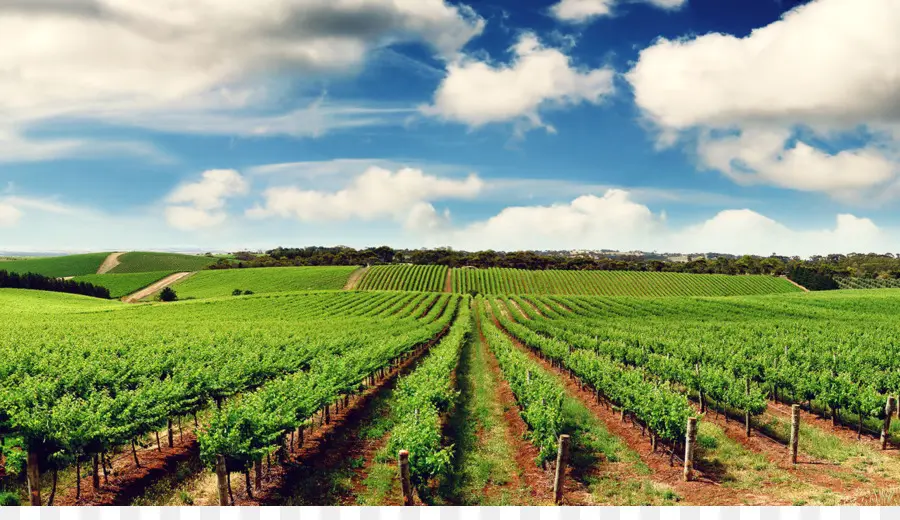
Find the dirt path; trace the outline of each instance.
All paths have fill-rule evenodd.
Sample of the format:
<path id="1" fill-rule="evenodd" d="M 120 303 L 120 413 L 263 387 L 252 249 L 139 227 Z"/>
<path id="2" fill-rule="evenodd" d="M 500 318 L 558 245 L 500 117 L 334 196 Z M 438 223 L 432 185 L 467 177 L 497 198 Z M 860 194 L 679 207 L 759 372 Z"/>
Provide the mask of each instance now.
<path id="1" fill-rule="evenodd" d="M 452 283 L 452 268 L 448 268 L 446 277 L 445 281 L 444 292 L 447 293 L 451 293 L 453 292 Z"/>
<path id="2" fill-rule="evenodd" d="M 96 274 L 104 274 L 108 273 L 115 268 L 120 264 L 119 258 L 126 253 L 120 252 L 112 253 L 106 258 L 98 269 Z"/>
<path id="3" fill-rule="evenodd" d="M 145 298 L 193 274 L 192 272 L 181 272 L 173 274 L 154 283 L 149 286 L 123 298 L 124 303 L 136 303 Z"/>
<path id="4" fill-rule="evenodd" d="M 361 267 L 351 273 L 351 274 L 342 290 L 355 290 L 357 286 L 361 280 L 368 270 L 368 267 Z"/>
<path id="5" fill-rule="evenodd" d="M 805 292 L 811 292 L 807 288 L 791 280 L 786 276 L 782 275 L 780 277 L 788 281 Z"/>
<path id="6" fill-rule="evenodd" d="M 505 423 L 505 444 L 512 447 L 517 469 L 510 480 L 504 484 L 495 483 L 495 490 L 485 490 L 486 495 L 489 491 L 495 496 L 509 494 L 524 486 L 528 488 L 535 503 L 547 505 L 552 504 L 552 476 L 549 471 L 543 471 L 535 463 L 539 456 L 539 450 L 531 443 L 527 441 L 528 427 L 518 411 L 514 394 L 502 374 L 498 361 L 488 346 L 478 318 L 477 323 L 479 336 L 476 348 L 480 350 L 479 355 L 487 365 L 491 378 L 494 383 L 494 401 L 502 405 L 503 419 Z"/>

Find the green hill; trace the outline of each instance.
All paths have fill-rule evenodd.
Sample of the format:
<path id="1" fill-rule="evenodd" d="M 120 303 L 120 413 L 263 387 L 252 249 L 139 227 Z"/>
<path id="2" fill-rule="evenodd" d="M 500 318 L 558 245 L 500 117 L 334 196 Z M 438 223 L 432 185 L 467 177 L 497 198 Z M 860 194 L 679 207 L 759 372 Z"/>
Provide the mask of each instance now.
<path id="1" fill-rule="evenodd" d="M 231 295 L 236 290 L 258 293 L 316 290 L 339 290 L 343 288 L 350 276 L 358 267 L 352 266 L 348 267 L 338 266 L 336 267 L 288 267 L 209 270 L 199 272 L 174 285 L 173 288 L 181 299 L 188 298 L 207 298 Z"/>
<path id="2" fill-rule="evenodd" d="M 30 272 L 50 277 L 66 277 L 92 274 L 96 273 L 103 261 L 108 257 L 110 253 L 92 253 L 88 254 L 72 255 L 54 257 L 29 258 L 4 261 L 0 261 L 0 270 L 5 270 L 11 272 L 23 273 Z"/>
<path id="3" fill-rule="evenodd" d="M 122 255 L 119 259 L 120 264 L 110 271 L 111 274 L 142 273 L 167 271 L 172 272 L 197 271 L 203 269 L 216 262 L 217 258 L 198 255 L 192 255 L 172 253 L 130 252 Z"/>
<path id="4" fill-rule="evenodd" d="M 90 283 L 96 286 L 104 287 L 108 289 L 112 298 L 120 298 L 126 296 L 152 284 L 157 281 L 171 274 L 173 271 L 161 271 L 157 272 L 136 273 L 88 275 L 75 277 L 75 281 Z"/>

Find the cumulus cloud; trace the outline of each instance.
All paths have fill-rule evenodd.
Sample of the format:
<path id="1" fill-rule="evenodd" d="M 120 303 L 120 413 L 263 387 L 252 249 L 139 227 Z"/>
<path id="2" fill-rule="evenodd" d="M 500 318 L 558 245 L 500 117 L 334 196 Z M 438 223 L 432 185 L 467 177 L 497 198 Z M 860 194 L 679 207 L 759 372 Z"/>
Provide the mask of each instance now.
<path id="1" fill-rule="evenodd" d="M 246 194 L 249 189 L 249 185 L 239 172 L 232 170 L 208 170 L 203 173 L 200 181 L 181 185 L 166 197 L 166 202 L 170 204 L 165 210 L 165 216 L 169 225 L 177 229 L 186 230 L 193 230 L 217 226 L 226 220 L 224 209 L 227 199 Z"/>
<path id="2" fill-rule="evenodd" d="M 602 196 L 585 195 L 563 205 L 508 207 L 489 219 L 454 228 L 444 227 L 445 232 L 437 234 L 431 238 L 433 245 L 448 244 L 464 249 L 530 250 L 561 249 L 606 249 L 672 252 L 710 252 L 767 255 L 772 253 L 807 256 L 816 254 L 895 250 L 898 245 L 889 232 L 880 228 L 869 219 L 847 214 L 838 215 L 832 228 L 794 229 L 749 209 L 724 210 L 703 221 L 674 228 L 670 226 L 664 213 L 655 213 L 647 206 L 634 201 L 631 193 L 625 190 L 609 189 Z"/>
<path id="3" fill-rule="evenodd" d="M 574 66 L 569 56 L 557 49 L 544 47 L 534 34 L 524 34 L 511 49 L 515 59 L 508 65 L 495 65 L 467 56 L 448 65 L 448 73 L 435 94 L 433 104 L 421 108 L 424 114 L 477 127 L 490 123 L 509 122 L 523 124 L 528 128 L 545 126 L 540 117 L 541 111 L 582 103 L 597 104 L 614 91 L 613 70 L 607 67 L 590 70 L 582 70 Z"/>
<path id="4" fill-rule="evenodd" d="M 408 228 L 425 229 L 439 227 L 442 219 L 430 202 L 449 199 L 469 199 L 479 195 L 484 183 L 478 176 L 473 174 L 463 180 L 449 179 L 426 174 L 420 169 L 404 168 L 394 172 L 380 167 L 371 167 L 352 180 L 346 188 L 332 192 L 305 189 L 295 186 L 274 187 L 264 191 L 264 204 L 248 210 L 247 215 L 253 218 L 277 217 L 292 218 L 307 222 L 327 221 L 392 219 L 406 224 Z"/>
<path id="5" fill-rule="evenodd" d="M 351 72 L 359 67 L 370 50 L 402 41 L 422 41 L 448 60 L 483 29 L 484 21 L 470 8 L 435 0 L 214 0 L 135 2 L 120 0 L 7 0 L 0 5 L 0 118 L 22 138 L 21 129 L 32 123 L 57 118 L 101 119 L 106 122 L 191 131 L 177 124 L 182 113 L 198 120 L 196 131 L 216 130 L 215 120 L 228 122 L 227 128 L 241 128 L 233 119 L 249 116 L 249 128 L 276 125 L 278 131 L 289 132 L 302 121 L 318 115 L 320 126 L 354 119 L 365 122 L 366 115 L 317 112 L 263 118 L 247 109 L 260 106 L 276 83 L 268 78 Z M 61 154 L 71 149 L 71 142 L 47 143 L 45 152 Z"/>
<path id="6" fill-rule="evenodd" d="M 640 53 L 638 61 L 626 77 L 634 89 L 636 103 L 669 145 L 699 129 L 706 138 L 699 142 L 700 157 L 708 164 L 736 178 L 734 162 L 745 162 L 757 180 L 801 190 L 824 191 L 836 196 L 882 186 L 897 176 L 897 139 L 872 147 L 850 148 L 829 154 L 816 146 L 810 136 L 800 137 L 798 129 L 827 142 L 833 134 L 862 127 L 877 129 L 900 123 L 900 49 L 900 12 L 896 0 L 849 2 L 842 0 L 818 0 L 794 9 L 775 22 L 742 38 L 724 34 L 711 34 L 676 40 L 661 39 Z M 710 130 L 728 130 L 725 135 L 711 135 Z"/>
<path id="7" fill-rule="evenodd" d="M 563 0 L 551 7 L 551 12 L 556 19 L 566 22 L 582 23 L 598 17 L 613 15 L 616 4 L 620 3 L 619 0 Z M 638 2 L 642 1 L 663 9 L 676 10 L 684 6 L 688 0 L 634 0 Z"/>

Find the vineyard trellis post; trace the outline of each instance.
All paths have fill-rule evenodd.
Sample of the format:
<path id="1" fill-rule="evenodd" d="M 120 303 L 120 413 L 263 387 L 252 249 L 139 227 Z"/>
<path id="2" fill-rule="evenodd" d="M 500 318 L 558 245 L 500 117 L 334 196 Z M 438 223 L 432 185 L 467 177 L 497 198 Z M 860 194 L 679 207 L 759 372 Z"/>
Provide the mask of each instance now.
<path id="1" fill-rule="evenodd" d="M 564 488 L 565 472 L 568 461 L 569 453 L 570 436 L 564 434 L 559 437 L 557 459 L 555 471 L 554 488 L 554 503 L 559 506 L 562 502 Z"/>
<path id="2" fill-rule="evenodd" d="M 694 450 L 697 433 L 697 419 L 693 417 L 688 418 L 685 446 L 684 469 L 684 477 L 685 481 L 692 481 L 694 477 Z"/>
<path id="3" fill-rule="evenodd" d="M 217 479 L 217 487 L 218 501 L 220 506 L 228 506 L 228 489 L 226 463 L 224 455 L 216 455 L 216 463 L 215 467 Z"/>
<path id="4" fill-rule="evenodd" d="M 409 452 L 406 450 L 400 450 L 398 455 L 399 459 L 399 466 L 404 504 L 404 506 L 410 506 L 414 505 L 410 478 L 409 457 Z"/>
<path id="5" fill-rule="evenodd" d="M 887 446 L 888 435 L 893 414 L 896 409 L 897 411 L 897 399 L 894 397 L 888 397 L 885 409 L 885 417 L 880 437 L 881 449 L 885 450 Z"/>
<path id="6" fill-rule="evenodd" d="M 797 464 L 799 440 L 800 416 L 800 406 L 795 403 L 792 407 L 791 424 L 790 439 L 791 461 L 792 464 Z"/>

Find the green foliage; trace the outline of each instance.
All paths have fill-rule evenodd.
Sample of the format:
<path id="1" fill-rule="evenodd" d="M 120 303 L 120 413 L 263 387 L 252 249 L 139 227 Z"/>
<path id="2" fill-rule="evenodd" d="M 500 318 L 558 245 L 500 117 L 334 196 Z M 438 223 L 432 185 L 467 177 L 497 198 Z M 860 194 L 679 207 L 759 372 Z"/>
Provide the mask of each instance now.
<path id="1" fill-rule="evenodd" d="M 170 287 L 166 287 L 159 293 L 159 301 L 164 302 L 170 302 L 177 301 L 178 297 L 176 291 Z"/>
<path id="2" fill-rule="evenodd" d="M 358 286 L 359 290 L 399 290 L 440 292 L 444 291 L 448 267 L 435 265 L 382 265 L 370 267 Z"/>
<path id="3" fill-rule="evenodd" d="M 800 292 L 798 288 L 784 279 L 770 276 L 756 275 L 739 276 L 658 272 L 612 271 L 574 271 L 554 270 L 536 271 L 496 268 L 487 269 L 457 268 L 452 270 L 453 291 L 458 293 L 503 295 L 524 294 L 547 295 L 551 294 L 568 295 L 637 296 L 729 296 Z"/>
<path id="4" fill-rule="evenodd" d="M 88 275 L 76 277 L 73 281 L 90 283 L 96 286 L 106 287 L 110 293 L 110 297 L 118 299 L 131 294 L 152 284 L 172 274 L 173 273 L 169 271 L 156 272 L 117 274 Z"/>
<path id="5" fill-rule="evenodd" d="M 410 452 L 410 473 L 413 484 L 421 489 L 431 478 L 446 476 L 451 467 L 452 446 L 442 446 L 441 415 L 448 412 L 455 404 L 459 393 L 452 387 L 451 374 L 457 367 L 463 346 L 469 341 L 472 331 L 472 320 L 468 301 L 464 300 L 460 307 L 459 314 L 447 336 L 431 350 L 427 358 L 413 373 L 399 381 L 395 395 L 392 413 L 397 419 L 397 424 L 391 433 L 388 451 L 393 454 L 404 448 Z"/>
<path id="6" fill-rule="evenodd" d="M 110 253 L 91 253 L 87 254 L 54 257 L 21 259 L 9 261 L 0 261 L 0 270 L 5 270 L 11 272 L 24 273 L 29 272 L 51 277 L 63 277 L 85 275 L 96 273 L 103 261 L 108 257 Z"/>
<path id="7" fill-rule="evenodd" d="M 120 264 L 109 272 L 114 274 L 159 272 L 163 271 L 174 272 L 183 272 L 198 271 L 208 267 L 216 262 L 216 258 L 198 255 L 190 255 L 171 253 L 137 252 L 128 252 L 119 257 Z"/>
<path id="8" fill-rule="evenodd" d="M 174 285 L 181 297 L 202 298 L 222 297 L 235 294 L 238 289 L 243 295 L 248 291 L 259 294 L 294 291 L 323 290 L 341 290 L 356 267 L 280 267 L 272 268 L 217 270 L 200 271 Z"/>
<path id="9" fill-rule="evenodd" d="M 0 491 L 0 507 L 9 507 L 20 506 L 21 504 L 19 496 L 16 493 L 7 491 Z"/>

